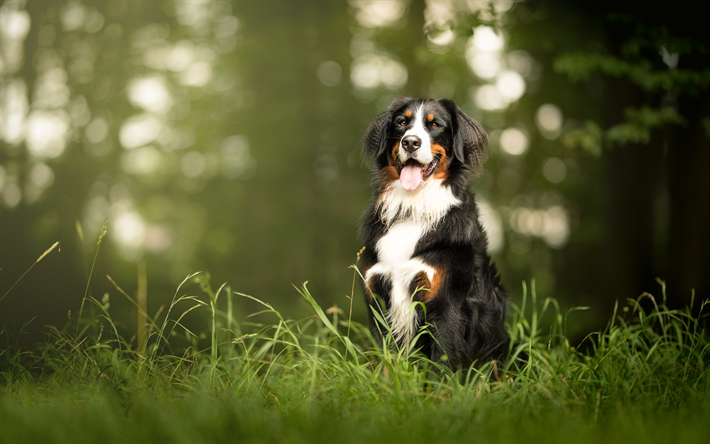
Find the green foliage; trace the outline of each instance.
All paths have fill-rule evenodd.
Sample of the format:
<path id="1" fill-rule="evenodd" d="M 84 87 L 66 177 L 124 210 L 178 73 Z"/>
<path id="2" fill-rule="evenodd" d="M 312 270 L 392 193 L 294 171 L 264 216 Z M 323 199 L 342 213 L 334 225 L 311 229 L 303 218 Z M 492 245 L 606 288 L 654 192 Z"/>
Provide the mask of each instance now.
<path id="1" fill-rule="evenodd" d="M 669 310 L 661 304 L 649 314 L 640 309 L 638 301 L 631 301 L 604 331 L 587 336 L 581 345 L 589 350 L 581 353 L 565 334 L 575 310 L 562 312 L 554 298 L 538 302 L 534 286 L 515 311 L 509 331 L 514 339 L 513 358 L 505 365 L 493 362 L 455 375 L 413 351 L 399 350 L 390 339 L 383 349 L 377 349 L 367 328 L 344 317 L 341 309 L 322 309 L 304 284 L 297 290 L 312 310 L 312 315 L 299 321 L 286 319 L 272 305 L 249 296 L 225 291 L 225 285 L 214 293 L 206 276 L 196 273 L 181 283 L 160 327 L 152 327 L 147 354 L 140 353 L 116 333 L 115 323 L 106 310 L 88 322 L 78 336 L 51 327 L 47 341 L 33 353 L 9 346 L 2 351 L 1 392 L 2 442 L 117 442 L 136 441 L 215 442 L 229 439 L 243 441 L 338 441 L 399 440 L 436 442 L 458 440 L 543 440 L 551 442 L 588 442 L 616 440 L 697 442 L 708 432 L 704 419 L 710 411 L 710 338 L 690 312 Z M 211 333 L 207 347 L 194 343 L 181 349 L 175 331 L 185 330 L 180 321 L 188 311 L 209 305 L 196 296 L 179 295 L 186 284 L 196 279 L 211 304 Z M 265 308 L 251 317 L 264 321 L 236 325 L 229 315 L 216 309 L 219 295 L 247 297 Z M 198 302 L 178 316 L 175 307 L 181 301 Z M 501 378 L 490 376 L 495 365 Z M 218 328 L 228 322 L 231 329 Z"/>
<path id="2" fill-rule="evenodd" d="M 607 25 L 623 24 L 629 33 L 623 41 L 610 42 L 610 50 L 617 54 L 602 53 L 595 51 L 570 51 L 557 56 L 552 64 L 553 71 L 568 77 L 572 82 L 584 82 L 593 79 L 613 79 L 622 83 L 628 94 L 640 100 L 639 106 L 626 108 L 624 114 L 625 118 L 621 123 L 614 122 L 605 130 L 599 122 L 585 120 L 584 128 L 569 131 L 562 141 L 567 147 L 582 148 L 595 155 L 600 155 L 604 149 L 629 144 L 648 144 L 652 137 L 652 131 L 677 126 L 688 127 L 688 119 L 678 113 L 677 98 L 683 96 L 697 96 L 710 90 L 710 68 L 703 66 L 699 68 L 691 63 L 690 68 L 676 67 L 680 59 L 706 56 L 710 51 L 705 43 L 686 36 L 672 35 L 665 26 L 646 26 L 640 18 L 621 14 L 611 14 L 607 21 Z M 611 108 L 626 105 L 623 103 L 614 103 Z M 663 103 L 662 96 L 667 96 L 669 103 Z"/>
<path id="3" fill-rule="evenodd" d="M 685 93 L 691 94 L 703 90 L 707 90 L 710 86 L 710 69 L 699 70 L 665 69 L 658 70 L 653 68 L 651 61 L 647 59 L 640 59 L 636 61 L 631 61 L 610 55 L 587 52 L 570 52 L 560 56 L 553 62 L 553 68 L 556 72 L 567 75 L 572 81 L 584 81 L 595 75 L 600 75 L 627 80 L 643 90 L 651 92 L 662 92 L 674 88 L 678 88 Z"/>
<path id="4" fill-rule="evenodd" d="M 628 143 L 637 143 L 648 144 L 651 139 L 651 131 L 670 125 L 679 125 L 683 126 L 687 124 L 686 119 L 673 108 L 653 109 L 648 106 L 643 106 L 639 108 L 629 108 L 625 110 L 626 121 L 604 130 L 595 122 L 591 120 L 587 120 L 583 129 L 571 131 L 564 136 L 563 143 L 570 148 L 582 148 L 597 156 L 601 154 L 604 147 L 622 146 Z"/>

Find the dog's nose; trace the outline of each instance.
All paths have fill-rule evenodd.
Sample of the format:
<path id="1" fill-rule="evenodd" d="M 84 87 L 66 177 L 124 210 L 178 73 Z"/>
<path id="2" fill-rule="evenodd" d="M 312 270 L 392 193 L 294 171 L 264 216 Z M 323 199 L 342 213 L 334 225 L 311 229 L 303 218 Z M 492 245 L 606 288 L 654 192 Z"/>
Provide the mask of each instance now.
<path id="1" fill-rule="evenodd" d="M 410 135 L 405 137 L 401 140 L 401 145 L 403 149 L 410 153 L 416 150 L 421 147 L 422 142 L 420 138 L 414 135 Z"/>

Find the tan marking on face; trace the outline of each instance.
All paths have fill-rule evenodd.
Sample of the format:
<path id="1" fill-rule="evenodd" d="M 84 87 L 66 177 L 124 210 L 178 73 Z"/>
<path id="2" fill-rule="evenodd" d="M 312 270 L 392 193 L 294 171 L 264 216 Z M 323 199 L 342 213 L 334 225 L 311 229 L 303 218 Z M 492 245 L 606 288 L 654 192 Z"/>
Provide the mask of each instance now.
<path id="1" fill-rule="evenodd" d="M 396 165 L 396 159 L 398 158 L 398 154 L 400 146 L 400 142 L 397 142 L 392 149 L 391 154 L 389 165 Z"/>
<path id="2" fill-rule="evenodd" d="M 408 118 L 410 118 L 412 115 L 412 111 L 408 110 L 405 112 L 405 116 Z"/>
<path id="3" fill-rule="evenodd" d="M 382 185 L 383 187 L 387 187 L 391 183 L 395 181 L 399 180 L 400 176 L 397 171 L 396 167 L 392 165 L 388 165 L 380 170 L 380 174 L 382 175 L 384 179 Z"/>
<path id="4" fill-rule="evenodd" d="M 427 119 L 427 121 L 432 122 L 434 118 L 434 115 L 432 114 L 428 114 Z"/>
<path id="5" fill-rule="evenodd" d="M 433 175 L 434 179 L 446 179 L 448 176 L 448 165 L 446 153 L 445 149 L 440 145 L 436 144 L 432 144 L 431 151 L 433 156 L 439 155 L 440 158 L 438 166 Z"/>

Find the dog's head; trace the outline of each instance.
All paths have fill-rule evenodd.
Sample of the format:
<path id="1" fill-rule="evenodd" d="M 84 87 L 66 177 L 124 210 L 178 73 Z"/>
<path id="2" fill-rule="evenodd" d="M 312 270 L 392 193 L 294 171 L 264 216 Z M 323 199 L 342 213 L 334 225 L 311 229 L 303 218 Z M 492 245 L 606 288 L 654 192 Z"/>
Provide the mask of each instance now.
<path id="1" fill-rule="evenodd" d="M 486 133 L 479 124 L 464 114 L 452 100 L 425 100 L 402 97 L 395 100 L 387 110 L 376 117 L 370 125 L 365 135 L 363 146 L 366 156 L 375 158 L 378 166 L 393 181 L 398 179 L 405 190 L 414 191 L 423 183 L 432 178 L 446 180 L 450 178 L 453 172 L 476 172 L 483 162 L 488 141 Z"/>

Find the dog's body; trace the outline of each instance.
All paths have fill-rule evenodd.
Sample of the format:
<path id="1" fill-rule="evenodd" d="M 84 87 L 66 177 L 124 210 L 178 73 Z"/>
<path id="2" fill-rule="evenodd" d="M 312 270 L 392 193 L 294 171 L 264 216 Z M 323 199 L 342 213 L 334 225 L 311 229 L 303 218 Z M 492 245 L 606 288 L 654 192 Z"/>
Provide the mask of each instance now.
<path id="1" fill-rule="evenodd" d="M 505 326 L 507 299 L 487 252 L 487 239 L 480 223 L 478 209 L 469 187 L 470 174 L 482 164 L 487 137 L 480 125 L 468 117 L 450 100 L 439 101 L 399 98 L 370 124 L 364 139 L 364 153 L 375 160 L 374 199 L 362 220 L 361 235 L 365 245 L 360 261 L 364 294 L 368 307 L 370 330 L 381 345 L 384 330 L 377 322 L 372 310 L 380 311 L 391 327 L 395 338 L 401 346 L 409 346 L 421 326 L 431 325 L 430 334 L 420 334 L 415 346 L 432 360 L 445 362 L 453 370 L 504 358 L 508 351 L 509 338 Z M 385 303 L 380 309 L 377 296 Z"/>

